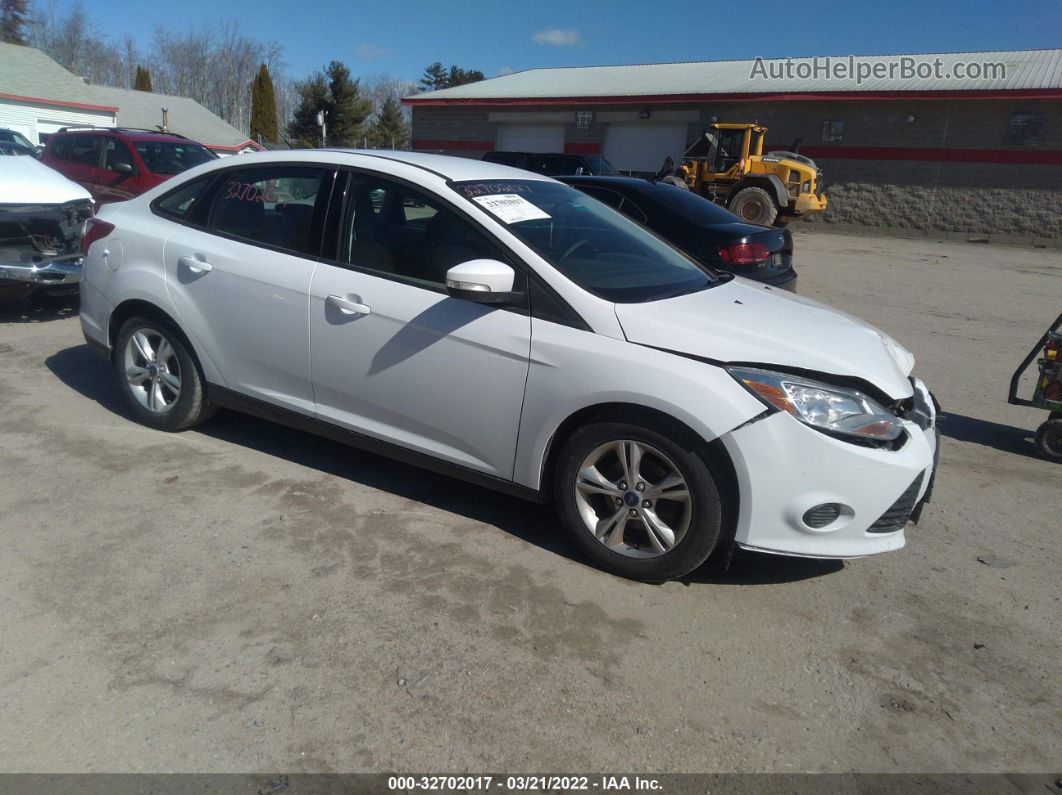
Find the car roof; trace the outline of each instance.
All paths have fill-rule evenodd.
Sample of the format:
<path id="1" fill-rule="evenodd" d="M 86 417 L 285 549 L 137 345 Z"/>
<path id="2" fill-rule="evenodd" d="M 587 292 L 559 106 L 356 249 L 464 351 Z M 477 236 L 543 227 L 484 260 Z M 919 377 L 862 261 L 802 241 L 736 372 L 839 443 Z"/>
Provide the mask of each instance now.
<path id="1" fill-rule="evenodd" d="M 611 187 L 618 189 L 626 188 L 639 191 L 651 190 L 662 188 L 654 181 L 642 177 L 595 175 L 573 175 L 560 177 L 561 181 L 575 185 L 583 184 L 592 186 Z"/>
<path id="2" fill-rule="evenodd" d="M 71 126 L 52 135 L 81 135 L 102 134 L 119 137 L 136 142 L 157 142 L 182 143 L 202 145 L 195 141 L 180 135 L 146 130 L 142 131 L 129 129 L 101 127 L 79 127 Z"/>
<path id="3" fill-rule="evenodd" d="M 280 157 L 271 159 L 284 159 L 284 154 L 289 156 L 297 154 L 319 159 L 322 153 L 331 152 L 342 154 L 394 161 L 411 165 L 433 173 L 448 180 L 457 181 L 502 179 L 517 179 L 543 181 L 556 181 L 549 177 L 504 165 L 476 159 L 418 152 L 387 150 L 339 149 L 309 149 L 269 153 Z M 239 157 L 260 158 L 263 153 L 250 153 Z"/>

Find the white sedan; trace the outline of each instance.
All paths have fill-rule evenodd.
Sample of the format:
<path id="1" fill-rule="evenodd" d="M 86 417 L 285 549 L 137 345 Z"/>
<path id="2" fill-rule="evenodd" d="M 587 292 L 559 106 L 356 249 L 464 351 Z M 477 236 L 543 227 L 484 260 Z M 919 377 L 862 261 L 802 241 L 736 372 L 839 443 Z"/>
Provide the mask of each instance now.
<path id="1" fill-rule="evenodd" d="M 807 299 L 708 269 L 601 202 L 551 179 L 487 162 L 414 153 L 318 150 L 258 154 L 206 163 L 128 202 L 105 205 L 86 233 L 81 320 L 86 339 L 113 363 L 116 383 L 130 412 L 145 425 L 174 432 L 204 421 L 216 406 L 234 407 L 534 500 L 552 501 L 567 532 L 600 567 L 628 577 L 655 581 L 681 576 L 733 545 L 788 555 L 849 558 L 902 548 L 905 525 L 929 495 L 935 460 L 935 412 L 931 395 L 912 374 L 913 356 L 892 339 L 857 319 Z"/>

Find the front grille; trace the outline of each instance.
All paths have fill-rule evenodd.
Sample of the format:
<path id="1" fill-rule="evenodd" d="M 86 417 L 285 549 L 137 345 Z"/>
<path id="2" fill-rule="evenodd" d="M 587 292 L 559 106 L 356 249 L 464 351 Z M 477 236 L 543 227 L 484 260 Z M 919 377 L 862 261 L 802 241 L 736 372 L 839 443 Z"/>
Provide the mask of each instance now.
<path id="1" fill-rule="evenodd" d="M 916 479 L 884 514 L 868 528 L 867 532 L 877 534 L 890 533 L 902 529 L 907 522 L 915 506 L 915 502 L 924 476 L 923 472 Z"/>

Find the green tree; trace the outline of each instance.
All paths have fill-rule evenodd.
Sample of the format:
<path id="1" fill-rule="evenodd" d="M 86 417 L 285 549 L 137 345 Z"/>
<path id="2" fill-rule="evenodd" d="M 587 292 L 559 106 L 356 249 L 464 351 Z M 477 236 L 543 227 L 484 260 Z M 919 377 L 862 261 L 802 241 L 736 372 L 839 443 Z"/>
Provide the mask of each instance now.
<path id="1" fill-rule="evenodd" d="M 145 67 L 137 66 L 136 76 L 133 87 L 136 90 L 149 92 L 153 91 L 152 83 L 149 70 Z"/>
<path id="2" fill-rule="evenodd" d="M 26 33 L 27 20 L 29 16 L 29 0 L 0 0 L 0 41 L 13 44 L 22 45 L 27 44 Z"/>
<path id="3" fill-rule="evenodd" d="M 297 85 L 298 103 L 287 131 L 293 145 L 302 148 L 313 148 L 321 145 L 321 131 L 317 121 L 317 114 L 322 111 L 326 113 L 326 123 L 330 125 L 331 121 L 328 115 L 331 108 L 328 85 L 323 73 L 315 72 L 305 81 Z"/>
<path id="4" fill-rule="evenodd" d="M 369 130 L 368 137 L 370 146 L 374 148 L 389 149 L 405 149 L 409 146 L 410 130 L 398 100 L 395 96 L 388 96 L 382 104 L 380 109 Z"/>
<path id="5" fill-rule="evenodd" d="M 448 87 L 448 75 L 441 62 L 436 61 L 425 68 L 424 75 L 420 81 L 420 86 L 422 90 L 427 91 L 439 90 Z"/>
<path id="6" fill-rule="evenodd" d="M 252 83 L 251 98 L 251 113 L 249 131 L 250 137 L 254 140 L 264 140 L 274 144 L 278 139 L 278 128 L 275 93 L 271 76 L 266 65 L 262 63 L 257 75 Z"/>
<path id="7" fill-rule="evenodd" d="M 479 81 L 485 79 L 485 75 L 480 70 L 466 70 L 456 65 L 451 65 L 448 70 L 440 62 L 436 61 L 425 68 L 424 73 L 420 81 L 420 88 L 424 91 L 432 91 L 444 89 Z"/>
<path id="8" fill-rule="evenodd" d="M 447 87 L 453 87 L 483 80 L 485 76 L 480 70 L 466 70 L 456 66 L 452 65 L 449 70 Z"/>
<path id="9" fill-rule="evenodd" d="M 370 100 L 360 97 L 359 81 L 352 78 L 349 68 L 341 62 L 333 60 L 327 69 L 329 96 L 329 112 L 327 128 L 327 140 L 329 145 L 343 147 L 360 145 L 364 136 L 363 122 L 370 115 L 372 108 Z"/>

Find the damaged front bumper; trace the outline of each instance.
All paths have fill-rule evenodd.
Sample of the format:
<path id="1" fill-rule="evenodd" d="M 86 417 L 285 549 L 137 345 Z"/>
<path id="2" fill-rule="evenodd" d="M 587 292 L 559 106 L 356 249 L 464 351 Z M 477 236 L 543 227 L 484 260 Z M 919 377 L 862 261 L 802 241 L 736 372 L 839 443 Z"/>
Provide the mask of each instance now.
<path id="1" fill-rule="evenodd" d="M 91 201 L 79 200 L 60 204 L 0 205 L 0 282 L 15 283 L 45 287 L 59 287 L 75 285 L 82 279 L 83 263 L 80 245 L 87 219 L 93 214 Z"/>

